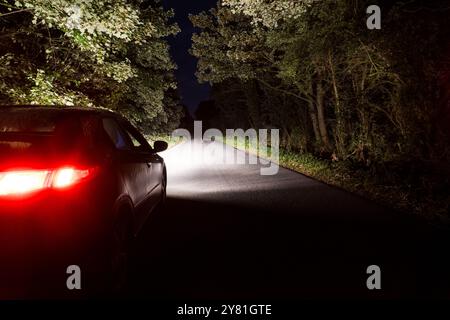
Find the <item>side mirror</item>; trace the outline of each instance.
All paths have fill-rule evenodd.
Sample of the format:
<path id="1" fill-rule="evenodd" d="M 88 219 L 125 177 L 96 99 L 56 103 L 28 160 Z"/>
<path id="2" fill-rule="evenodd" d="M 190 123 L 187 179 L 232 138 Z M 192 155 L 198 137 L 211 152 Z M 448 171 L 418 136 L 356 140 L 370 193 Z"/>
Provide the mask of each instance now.
<path id="1" fill-rule="evenodd" d="M 168 149 L 168 143 L 164 141 L 157 141 L 154 143 L 153 150 L 156 154 L 157 153 L 164 151 Z"/>

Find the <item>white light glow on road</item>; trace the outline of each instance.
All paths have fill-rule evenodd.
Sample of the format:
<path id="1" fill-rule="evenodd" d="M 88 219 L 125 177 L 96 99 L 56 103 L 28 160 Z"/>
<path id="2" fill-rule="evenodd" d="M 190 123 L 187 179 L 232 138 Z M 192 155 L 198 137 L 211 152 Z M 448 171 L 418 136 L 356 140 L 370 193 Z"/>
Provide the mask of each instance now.
<path id="1" fill-rule="evenodd" d="M 228 197 L 241 197 L 248 201 L 252 201 L 252 194 L 271 191 L 279 183 L 283 183 L 284 187 L 295 186 L 310 186 L 309 180 L 304 180 L 300 182 L 283 172 L 274 176 L 263 176 L 260 171 L 261 165 L 256 157 L 219 142 L 207 142 L 202 145 L 201 140 L 191 144 L 187 143 L 180 144 L 162 153 L 161 156 L 165 159 L 168 175 L 168 196 L 176 198 L 199 198 L 211 200 L 218 199 L 222 200 Z M 227 159 L 235 159 L 227 164 Z"/>

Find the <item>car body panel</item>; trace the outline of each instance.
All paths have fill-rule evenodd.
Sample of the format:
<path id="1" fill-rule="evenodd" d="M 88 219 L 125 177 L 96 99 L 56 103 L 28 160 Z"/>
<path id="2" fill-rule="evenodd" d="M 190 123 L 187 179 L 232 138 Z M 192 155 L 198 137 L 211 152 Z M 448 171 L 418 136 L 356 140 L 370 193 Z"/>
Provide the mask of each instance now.
<path id="1" fill-rule="evenodd" d="M 16 291 L 13 287 L 29 280 L 40 281 L 33 275 L 60 272 L 59 288 L 65 284 L 66 275 L 61 267 L 73 264 L 83 265 L 91 260 L 95 261 L 104 253 L 105 243 L 114 226 L 114 219 L 125 206 L 132 215 L 133 233 L 136 235 L 153 209 L 157 206 L 161 198 L 161 185 L 164 160 L 154 152 L 140 133 L 124 118 L 110 111 L 97 109 L 46 107 L 13 107 L 4 109 L 0 123 L 0 141 L 6 141 L 2 146 L 4 152 L 0 153 L 0 172 L 19 168 L 23 169 L 44 168 L 51 169 L 72 164 L 79 166 L 99 168 L 89 179 L 67 189 L 57 190 L 52 188 L 16 197 L 0 196 L 0 242 L 3 248 L 0 252 L 0 298 L 7 297 L 15 298 L 14 291 L 20 298 L 23 291 Z M 13 155 L 10 144 L 30 137 L 24 137 L 22 132 L 4 132 L 12 129 L 5 128 L 9 111 L 16 117 L 22 113 L 32 113 L 33 122 L 52 114 L 71 119 L 71 126 L 65 122 L 61 129 L 70 129 L 73 136 L 69 138 L 50 125 L 46 132 L 29 132 L 28 135 L 41 135 L 36 139 L 48 139 L 51 135 L 51 146 L 43 152 L 36 152 Z M 143 147 L 139 149 L 117 150 L 102 127 L 103 118 L 112 118 L 125 127 L 138 137 Z M 54 146 L 67 145 L 62 152 L 56 152 Z M 78 125 L 72 120 L 77 118 L 83 119 Z"/>

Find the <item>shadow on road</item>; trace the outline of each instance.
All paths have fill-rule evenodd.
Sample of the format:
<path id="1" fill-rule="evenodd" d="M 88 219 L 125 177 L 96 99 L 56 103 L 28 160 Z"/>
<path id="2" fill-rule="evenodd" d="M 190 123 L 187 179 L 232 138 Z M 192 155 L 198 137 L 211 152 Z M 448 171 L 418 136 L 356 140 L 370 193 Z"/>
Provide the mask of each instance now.
<path id="1" fill-rule="evenodd" d="M 169 198 L 166 206 L 151 217 L 138 240 L 131 269 L 131 296 L 164 299 L 276 299 L 317 298 L 407 298 L 450 297 L 450 266 L 447 252 L 448 236 L 414 220 L 392 218 L 391 222 L 372 220 L 341 220 L 339 212 L 302 215 L 298 213 L 273 210 L 263 210 L 250 207 L 232 206 L 222 203 L 176 198 Z M 380 265 L 382 273 L 382 291 L 369 291 L 366 286 L 366 268 L 373 264 Z"/>

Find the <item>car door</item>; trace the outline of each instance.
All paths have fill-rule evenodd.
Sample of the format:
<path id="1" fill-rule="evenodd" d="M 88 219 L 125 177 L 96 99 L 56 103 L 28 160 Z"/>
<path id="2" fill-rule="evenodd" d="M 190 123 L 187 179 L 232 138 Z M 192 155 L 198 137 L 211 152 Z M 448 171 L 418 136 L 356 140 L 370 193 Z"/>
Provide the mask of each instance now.
<path id="1" fill-rule="evenodd" d="M 141 154 L 141 156 L 146 162 L 148 166 L 148 177 L 147 194 L 150 199 L 149 199 L 152 203 L 156 200 L 158 200 L 157 193 L 159 192 L 159 188 L 163 172 L 163 162 L 162 158 L 157 155 L 144 137 L 141 135 L 137 129 L 127 122 L 123 124 L 126 131 L 131 139 L 134 146 Z"/>
<path id="2" fill-rule="evenodd" d="M 132 143 L 135 151 L 139 156 L 147 165 L 147 171 L 145 185 L 146 199 L 139 213 L 141 215 L 138 220 L 143 223 L 152 209 L 156 206 L 161 198 L 161 190 L 160 186 L 163 172 L 163 159 L 154 153 L 152 148 L 147 141 L 139 132 L 136 128 L 132 126 L 129 122 L 125 120 L 121 123 Z"/>
<path id="3" fill-rule="evenodd" d="M 123 193 L 129 196 L 131 199 L 135 208 L 135 214 L 140 211 L 146 200 L 147 196 L 148 181 L 149 177 L 147 160 L 143 157 L 140 152 L 136 150 L 131 139 L 118 120 L 112 117 L 108 117 L 103 119 L 102 120 L 104 129 L 114 145 L 116 150 L 116 167 L 122 180 L 122 185 Z"/>

